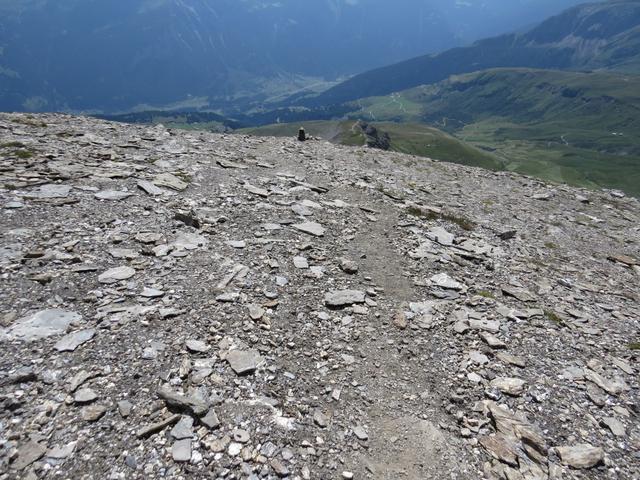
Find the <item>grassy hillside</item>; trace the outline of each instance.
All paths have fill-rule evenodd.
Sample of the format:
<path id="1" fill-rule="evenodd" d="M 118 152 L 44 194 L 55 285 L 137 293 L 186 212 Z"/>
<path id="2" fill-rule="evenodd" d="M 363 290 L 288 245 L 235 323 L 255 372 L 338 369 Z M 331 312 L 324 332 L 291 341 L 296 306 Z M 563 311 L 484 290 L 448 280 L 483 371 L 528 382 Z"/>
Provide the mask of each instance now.
<path id="1" fill-rule="evenodd" d="M 524 69 L 496 69 L 451 77 L 446 81 L 434 85 L 422 86 L 387 96 L 364 99 L 352 103 L 354 110 L 351 115 L 376 121 L 421 122 L 433 125 L 455 136 L 467 144 L 493 151 L 507 169 L 555 181 L 592 187 L 601 186 L 619 188 L 640 196 L 640 76 L 603 72 L 585 73 Z"/>
<path id="2" fill-rule="evenodd" d="M 358 129 L 353 128 L 356 122 L 351 121 L 324 121 L 320 120 L 298 123 L 282 123 L 238 130 L 238 132 L 259 136 L 291 137 L 297 136 L 299 128 L 303 126 L 308 135 L 321 138 L 339 144 L 356 146 L 365 144 L 365 138 L 363 133 Z"/>
<path id="3" fill-rule="evenodd" d="M 515 171 L 552 181 L 596 188 L 601 187 L 617 188 L 640 196 L 640 76 L 602 71 L 588 73 L 517 68 L 513 69 L 495 69 L 454 76 L 440 83 L 422 86 L 385 96 L 367 98 L 330 108 L 279 111 L 277 116 L 289 122 L 242 130 L 256 135 L 295 136 L 301 124 L 312 135 L 345 145 L 363 145 L 367 140 L 363 130 L 355 128 L 359 119 L 365 120 L 390 137 L 390 149 L 463 164 Z M 245 125 L 260 125 L 268 119 L 268 113 L 231 120 L 212 113 L 181 113 L 143 112 L 110 118 L 115 120 L 147 123 L 161 122 L 168 126 L 223 131 Z"/>
<path id="4" fill-rule="evenodd" d="M 445 161 L 497 170 L 505 168 L 503 163 L 494 155 L 472 146 L 448 134 L 437 129 L 423 124 L 409 123 L 400 124 L 391 122 L 371 123 L 382 133 L 387 133 L 391 141 L 390 150 L 422 156 Z M 364 145 L 366 140 L 365 136 L 355 121 L 321 121 L 305 122 L 303 126 L 309 135 L 323 138 L 337 144 L 350 145 Z M 263 136 L 296 136 L 301 124 L 278 124 L 240 130 L 239 132 Z"/>
<path id="5" fill-rule="evenodd" d="M 640 70 L 640 2 L 636 0 L 616 0 L 597 3 L 587 3 L 567 10 L 561 14 L 551 18 L 525 33 L 505 35 L 480 41 L 468 47 L 451 49 L 436 55 L 426 55 L 357 75 L 314 98 L 307 99 L 305 105 L 310 106 L 336 105 L 364 97 L 388 94 L 421 85 L 443 81 L 449 76 L 498 67 L 509 68 L 519 67 L 549 69 L 587 70 L 604 69 L 632 72 Z"/>

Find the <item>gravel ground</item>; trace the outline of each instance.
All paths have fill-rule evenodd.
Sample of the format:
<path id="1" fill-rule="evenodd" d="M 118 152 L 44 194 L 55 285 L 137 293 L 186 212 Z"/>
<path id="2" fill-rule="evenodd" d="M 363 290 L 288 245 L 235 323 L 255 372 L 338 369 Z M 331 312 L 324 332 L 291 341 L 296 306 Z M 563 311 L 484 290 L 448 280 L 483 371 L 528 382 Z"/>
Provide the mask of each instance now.
<path id="1" fill-rule="evenodd" d="M 226 135 L 119 124 L 72 116 L 0 114 L 0 479 L 200 479 L 639 479 L 640 466 L 638 355 L 640 347 L 640 204 L 619 192 L 580 190 L 506 173 L 497 173 L 367 148 L 338 147 L 325 142 Z"/>

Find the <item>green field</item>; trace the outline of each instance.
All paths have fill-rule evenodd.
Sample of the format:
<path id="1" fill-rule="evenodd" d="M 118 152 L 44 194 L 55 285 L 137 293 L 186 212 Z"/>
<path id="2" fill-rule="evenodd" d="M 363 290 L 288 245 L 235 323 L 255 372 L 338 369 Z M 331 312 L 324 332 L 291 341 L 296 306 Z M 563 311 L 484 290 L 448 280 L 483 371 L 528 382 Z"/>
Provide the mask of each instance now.
<path id="1" fill-rule="evenodd" d="M 622 155 L 564 144 L 562 141 L 555 141 L 545 138 L 535 126 L 528 130 L 516 125 L 497 120 L 485 120 L 465 126 L 457 132 L 458 136 L 473 145 L 483 148 L 491 148 L 496 156 L 502 160 L 507 170 L 537 177 L 548 181 L 564 183 L 591 188 L 598 188 L 603 186 L 614 187 L 635 195 L 640 195 L 640 155 Z M 572 138 L 571 133 L 562 136 L 568 141 Z M 576 136 L 585 133 L 576 131 Z"/>
<path id="2" fill-rule="evenodd" d="M 450 162 L 496 170 L 505 168 L 501 161 L 492 154 L 470 145 L 448 134 L 437 129 L 423 124 L 383 122 L 370 123 L 380 131 L 388 134 L 391 141 L 391 151 L 412 154 Z M 314 121 L 301 124 L 277 124 L 240 130 L 238 132 L 264 136 L 287 136 L 292 137 L 296 135 L 300 126 L 304 126 L 307 134 L 325 139 L 337 144 L 357 146 L 365 144 L 365 136 L 357 126 L 357 122 L 352 120 L 346 121 Z"/>
<path id="3" fill-rule="evenodd" d="M 365 98 L 336 108 L 321 110 L 319 114 L 330 119 L 332 114 L 341 120 L 301 121 L 237 130 L 244 133 L 271 136 L 295 136 L 300 126 L 304 126 L 309 134 L 343 145 L 364 145 L 367 140 L 357 122 L 362 119 L 390 136 L 390 150 L 489 169 L 512 171 L 554 182 L 593 188 L 615 188 L 640 197 L 640 75 L 605 72 L 577 72 L 521 69 L 495 69 L 455 76 L 437 84 L 423 86 L 386 96 Z M 204 129 L 218 131 L 233 129 L 243 124 L 261 123 L 249 116 L 236 121 L 211 113 L 185 113 L 143 112 L 116 118 L 121 121 L 164 123 L 175 128 Z M 313 111 L 303 111 L 304 118 L 313 117 Z"/>
<path id="4" fill-rule="evenodd" d="M 525 69 L 496 69 L 453 77 L 442 83 L 420 87 L 384 97 L 374 97 L 353 102 L 352 117 L 401 122 L 421 122 L 438 127 L 469 145 L 492 152 L 505 169 L 553 181 L 594 188 L 601 187 L 619 188 L 633 195 L 640 195 L 640 76 L 605 72 L 583 73 Z"/>

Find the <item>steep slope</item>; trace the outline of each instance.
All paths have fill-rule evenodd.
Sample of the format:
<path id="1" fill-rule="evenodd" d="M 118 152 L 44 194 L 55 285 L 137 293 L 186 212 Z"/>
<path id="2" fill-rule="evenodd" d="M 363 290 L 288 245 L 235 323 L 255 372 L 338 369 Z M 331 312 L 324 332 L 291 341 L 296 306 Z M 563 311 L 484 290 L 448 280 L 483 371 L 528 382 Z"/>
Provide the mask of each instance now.
<path id="1" fill-rule="evenodd" d="M 630 73 L 640 74 L 640 26 L 636 26 L 628 31 L 615 36 L 607 46 L 605 50 L 598 54 L 599 66 L 603 68 L 612 68 L 618 71 Z"/>
<path id="2" fill-rule="evenodd" d="M 551 18 L 524 34 L 512 34 L 480 41 L 470 47 L 453 49 L 440 54 L 423 56 L 358 75 L 307 101 L 309 106 L 338 104 L 360 98 L 387 94 L 424 84 L 432 84 L 443 80 L 451 75 L 498 67 L 521 67 L 584 70 L 605 68 L 638 71 L 639 51 L 640 2 L 636 0 L 616 0 L 607 2 L 583 5 L 572 8 L 557 16 Z"/>
<path id="3" fill-rule="evenodd" d="M 482 170 L 360 147 L 338 147 L 327 142 L 178 131 L 59 115 L 0 115 L 0 312 L 0 475 L 7 478 L 191 479 L 425 479 L 632 479 L 640 470 L 638 416 L 640 202 L 620 194 L 551 186 L 519 175 Z"/>

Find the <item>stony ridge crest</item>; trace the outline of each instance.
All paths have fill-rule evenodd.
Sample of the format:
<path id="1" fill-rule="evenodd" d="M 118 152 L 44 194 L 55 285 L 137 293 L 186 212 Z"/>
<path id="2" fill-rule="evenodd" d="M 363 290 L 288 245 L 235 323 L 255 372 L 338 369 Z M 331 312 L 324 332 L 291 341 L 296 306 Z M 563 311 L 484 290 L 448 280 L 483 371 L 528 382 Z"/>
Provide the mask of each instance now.
<path id="1" fill-rule="evenodd" d="M 640 260 L 639 201 L 616 192 L 579 190 L 506 173 L 493 172 L 360 147 L 339 147 L 325 142 L 226 135 L 117 124 L 73 116 L 1 114 L 0 119 L 0 275 L 0 478 L 282 478 L 631 479 L 640 471 L 637 368 Z"/>

